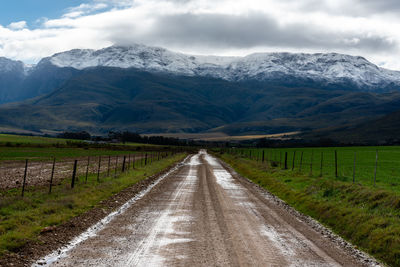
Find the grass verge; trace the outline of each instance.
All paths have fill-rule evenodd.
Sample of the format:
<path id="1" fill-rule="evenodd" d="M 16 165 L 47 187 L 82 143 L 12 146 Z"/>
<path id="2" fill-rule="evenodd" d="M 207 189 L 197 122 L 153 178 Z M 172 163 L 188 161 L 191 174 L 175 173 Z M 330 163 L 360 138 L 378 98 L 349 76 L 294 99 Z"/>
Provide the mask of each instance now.
<path id="1" fill-rule="evenodd" d="M 376 189 L 358 184 L 352 184 L 335 179 L 328 179 L 324 177 L 312 176 L 289 170 L 282 170 L 276 167 L 272 168 L 263 163 L 228 154 L 217 154 L 220 158 L 229 164 L 239 173 L 273 193 L 301 212 L 310 216 L 332 229 L 336 233 L 348 240 L 359 248 L 367 252 L 390 266 L 400 266 L 400 195 L 392 191 L 383 189 Z"/>
<path id="2" fill-rule="evenodd" d="M 29 188 L 24 197 L 20 198 L 20 190 L 15 189 L 0 193 L 0 257 L 8 252 L 12 252 L 16 251 L 32 240 L 36 240 L 42 229 L 46 227 L 59 225 L 66 222 L 72 218 L 81 214 L 96 206 L 102 201 L 150 176 L 158 173 L 179 161 L 182 160 L 185 154 L 176 154 L 176 155 L 156 161 L 151 164 L 123 173 L 116 178 L 112 177 L 103 177 L 97 183 L 97 175 L 90 175 L 87 183 L 83 183 L 84 177 L 79 177 L 80 182 L 76 184 L 74 189 L 70 189 L 70 179 L 64 180 L 61 184 L 54 187 L 50 196 L 47 192 L 48 188 L 44 187 L 35 187 Z"/>

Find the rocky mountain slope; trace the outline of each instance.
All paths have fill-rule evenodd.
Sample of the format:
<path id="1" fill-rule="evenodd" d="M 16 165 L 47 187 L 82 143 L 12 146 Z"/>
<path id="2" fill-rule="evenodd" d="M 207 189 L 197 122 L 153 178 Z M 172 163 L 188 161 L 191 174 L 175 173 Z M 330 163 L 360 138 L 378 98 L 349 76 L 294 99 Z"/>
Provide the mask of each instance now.
<path id="1" fill-rule="evenodd" d="M 253 54 L 242 57 L 195 56 L 172 52 L 163 48 L 134 45 L 127 47 L 114 46 L 99 50 L 74 50 L 57 54 L 49 58 L 43 59 L 59 67 L 71 67 L 80 70 L 91 67 L 100 67 L 134 68 L 152 72 L 166 72 L 180 75 L 205 76 L 232 81 L 254 80 L 263 81 L 281 81 L 289 78 L 318 83 L 322 86 L 334 85 L 367 90 L 379 91 L 396 88 L 400 89 L 400 72 L 393 71 L 380 68 L 368 61 L 364 58 L 334 53 L 325 54 L 261 53 Z"/>
<path id="2" fill-rule="evenodd" d="M 0 103 L 7 103 L 0 106 L 0 128 L 32 130 L 39 132 L 58 132 L 66 130 L 86 130 L 100 134 L 112 130 L 127 130 L 148 133 L 184 132 L 188 133 L 207 132 L 222 132 L 230 135 L 253 134 L 266 134 L 296 131 L 310 131 L 344 125 L 357 125 L 386 115 L 400 109 L 400 73 L 380 68 L 363 58 L 332 53 L 328 54 L 306 54 L 272 53 L 254 54 L 244 57 L 193 56 L 169 51 L 165 49 L 140 45 L 135 45 L 128 47 L 114 46 L 99 50 L 71 50 L 41 60 L 36 66 L 27 67 L 21 62 L 0 58 Z"/>

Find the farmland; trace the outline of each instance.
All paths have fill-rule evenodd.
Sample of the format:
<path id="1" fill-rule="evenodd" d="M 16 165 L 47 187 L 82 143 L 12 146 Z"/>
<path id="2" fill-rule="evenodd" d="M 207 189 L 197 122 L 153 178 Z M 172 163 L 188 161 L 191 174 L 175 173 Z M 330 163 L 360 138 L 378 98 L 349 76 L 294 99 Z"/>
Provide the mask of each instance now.
<path id="1" fill-rule="evenodd" d="M 173 147 L 135 144 L 93 144 L 63 139 L 28 136 L 8 135 L 1 134 L 0 139 L 0 174 L 2 178 L 0 184 L 0 255 L 18 250 L 29 242 L 33 242 L 43 228 L 59 225 L 95 206 L 101 201 L 161 171 L 182 158 L 184 154 L 172 153 Z M 71 180 L 72 176 L 76 176 L 75 187 L 71 189 Z M 76 173 L 73 167 L 76 160 Z M 22 189 L 24 195 L 21 197 Z"/>
<path id="2" fill-rule="evenodd" d="M 296 173 L 336 180 L 346 182 L 353 183 L 353 177 L 355 183 L 366 186 L 374 186 L 374 177 L 376 187 L 396 192 L 400 192 L 400 147 L 396 146 L 389 146 L 387 147 L 335 147 L 313 148 L 288 148 L 266 149 L 230 149 L 232 153 L 238 154 L 244 157 L 262 161 L 262 154 L 264 150 L 264 160 L 270 162 L 283 169 L 285 164 L 285 153 L 287 153 L 287 169 Z M 335 154 L 335 150 L 337 157 L 337 171 L 336 173 Z M 375 166 L 376 168 L 376 179 L 375 176 Z"/>
<path id="3" fill-rule="evenodd" d="M 399 147 L 346 147 L 340 148 L 253 149 L 230 149 L 221 151 L 215 150 L 219 156 L 239 173 L 282 199 L 301 212 L 316 219 L 353 244 L 391 266 L 398 266 L 400 262 L 400 218 L 399 208 L 400 204 L 399 169 L 400 158 Z M 336 177 L 335 151 L 337 151 L 337 175 Z M 356 164 L 354 169 L 354 155 L 356 151 Z M 376 182 L 374 186 L 375 166 L 376 166 Z M 261 159 L 264 150 L 264 163 Z M 378 161 L 375 160 L 378 150 Z M 321 154 L 322 156 L 322 173 L 321 170 Z M 285 169 L 285 157 L 287 153 L 287 157 Z M 304 153 L 301 161 L 301 152 Z M 355 180 L 353 184 L 353 172 Z"/>

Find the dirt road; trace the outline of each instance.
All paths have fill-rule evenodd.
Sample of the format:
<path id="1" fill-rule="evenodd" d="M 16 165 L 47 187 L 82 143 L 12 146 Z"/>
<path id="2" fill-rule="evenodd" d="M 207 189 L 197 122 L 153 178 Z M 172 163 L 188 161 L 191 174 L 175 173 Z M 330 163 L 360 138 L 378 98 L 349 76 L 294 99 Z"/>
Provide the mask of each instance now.
<path id="1" fill-rule="evenodd" d="M 125 205 L 120 210 L 106 218 L 102 223 L 93 227 L 72 242 L 70 246 L 39 261 L 37 266 L 49 265 L 54 266 L 371 266 L 375 263 L 358 251 L 347 248 L 343 242 L 330 236 L 324 228 L 314 226 L 315 222 L 308 222 L 270 195 L 236 174 L 217 159 L 203 151 L 198 154 L 187 158 L 185 162 L 160 179 L 150 188 Z"/>

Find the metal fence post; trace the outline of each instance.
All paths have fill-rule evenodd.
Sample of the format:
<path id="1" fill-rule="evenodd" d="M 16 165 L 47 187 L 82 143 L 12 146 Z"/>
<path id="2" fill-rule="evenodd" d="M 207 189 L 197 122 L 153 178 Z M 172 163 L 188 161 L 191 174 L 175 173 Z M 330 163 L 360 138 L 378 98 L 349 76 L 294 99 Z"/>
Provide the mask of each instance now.
<path id="1" fill-rule="evenodd" d="M 87 183 L 88 177 L 89 168 L 90 162 L 90 156 L 88 156 L 87 166 L 86 171 L 85 179 L 85 183 Z"/>
<path id="2" fill-rule="evenodd" d="M 303 152 L 302 150 L 300 158 L 299 171 L 301 173 L 302 166 L 303 156 Z"/>
<path id="3" fill-rule="evenodd" d="M 54 174 L 55 168 L 55 164 L 56 160 L 54 156 L 53 161 L 53 162 L 51 174 L 49 188 L 49 194 L 51 194 L 53 181 Z"/>
<path id="4" fill-rule="evenodd" d="M 288 169 L 287 164 L 288 153 L 286 152 L 285 152 L 284 167 L 285 170 Z"/>
<path id="5" fill-rule="evenodd" d="M 75 160 L 74 163 L 72 178 L 71 184 L 71 188 L 74 188 L 75 184 L 76 171 L 77 167 L 77 160 Z"/>
<path id="6" fill-rule="evenodd" d="M 26 159 L 25 164 L 25 168 L 23 180 L 22 191 L 21 195 L 22 197 L 24 196 L 26 181 L 27 174 L 28 164 L 28 159 Z"/>
<path id="7" fill-rule="evenodd" d="M 356 152 L 354 152 L 354 156 L 353 171 L 353 185 L 355 183 L 355 179 L 356 165 Z"/>
<path id="8" fill-rule="evenodd" d="M 292 168 L 292 172 L 294 169 L 295 165 L 295 161 L 296 151 L 294 151 L 293 154 Z"/>
<path id="9" fill-rule="evenodd" d="M 123 172 L 125 172 L 125 168 L 126 156 L 123 157 L 122 171 Z"/>
<path id="10" fill-rule="evenodd" d="M 376 150 L 376 159 L 375 164 L 374 179 L 374 186 L 376 186 L 376 177 L 377 171 L 378 157 L 378 150 Z"/>

